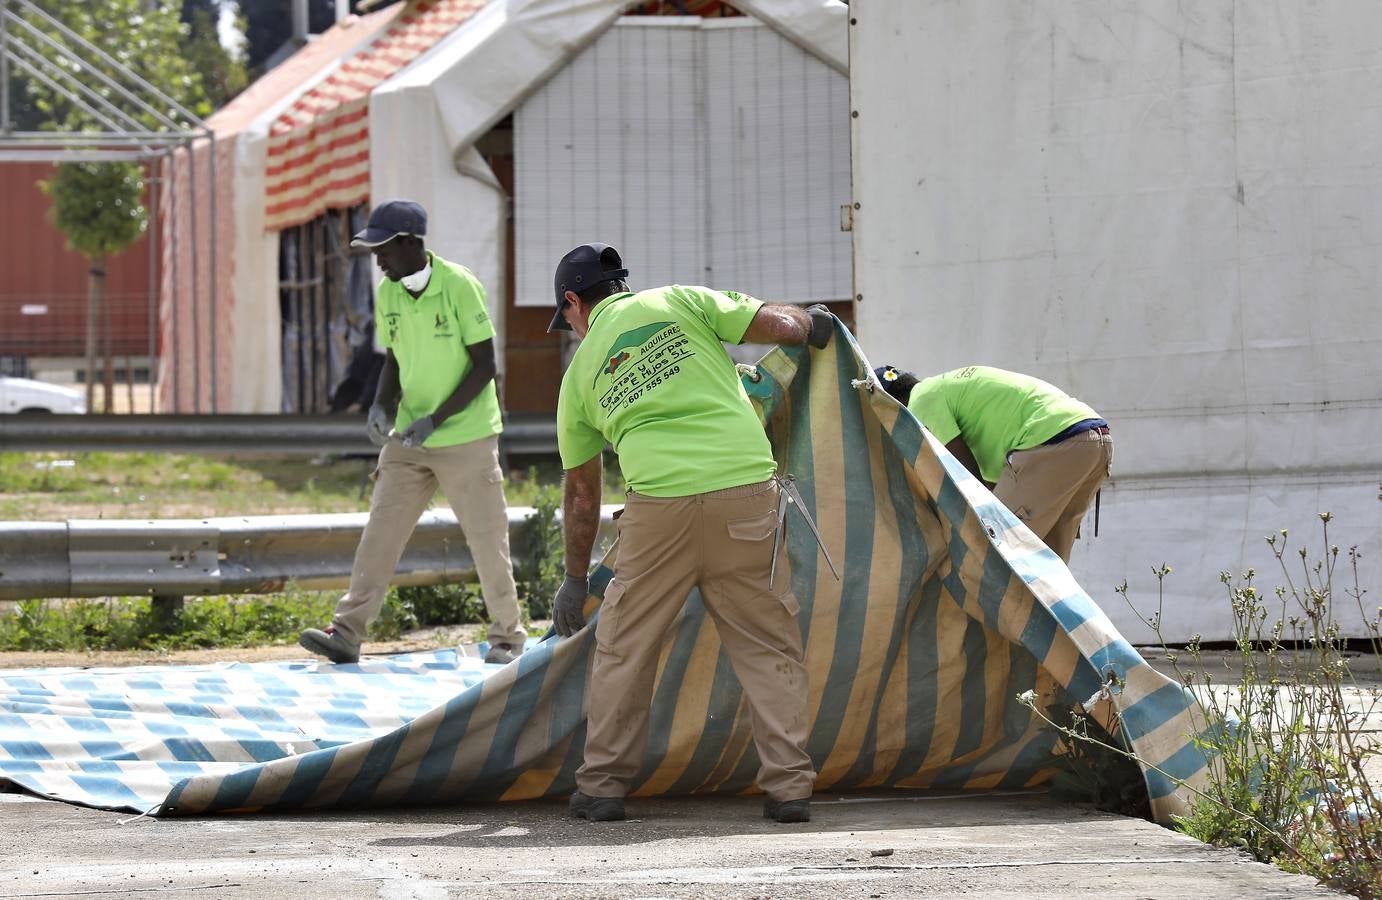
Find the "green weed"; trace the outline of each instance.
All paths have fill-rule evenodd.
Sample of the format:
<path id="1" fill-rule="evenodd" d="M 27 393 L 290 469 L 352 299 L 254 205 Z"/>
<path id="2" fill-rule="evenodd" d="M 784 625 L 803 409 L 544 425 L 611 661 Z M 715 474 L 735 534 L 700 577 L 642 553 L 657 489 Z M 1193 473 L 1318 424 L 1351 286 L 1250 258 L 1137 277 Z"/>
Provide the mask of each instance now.
<path id="1" fill-rule="evenodd" d="M 1156 634 L 1177 678 L 1201 703 L 1196 742 L 1208 761 L 1207 781 L 1197 787 L 1179 782 L 1193 798 L 1187 815 L 1175 819 L 1177 828 L 1209 844 L 1241 848 L 1260 859 L 1363 898 L 1382 897 L 1382 796 L 1367 779 L 1367 764 L 1381 752 L 1365 732 L 1365 722 L 1379 710 L 1377 692 L 1359 687 L 1336 615 L 1343 604 L 1358 610 L 1373 660 L 1382 648 L 1382 608 L 1367 608 L 1356 546 L 1348 551 L 1346 571 L 1336 571 L 1341 549 L 1329 541 L 1330 514 L 1323 513 L 1323 551 L 1314 556 L 1304 547 L 1288 550 L 1286 529 L 1265 538 L 1281 576 L 1281 584 L 1265 594 L 1256 587 L 1256 572 L 1220 573 L 1233 619 L 1232 667 L 1214 666 L 1197 635 L 1186 648 L 1170 648 L 1162 636 L 1162 601 L 1171 566 L 1155 567 L 1159 600 L 1155 613 L 1135 612 Z M 1072 720 L 1038 709 L 1030 692 L 1019 697 L 1084 756 L 1125 759 L 1156 769 L 1106 734 L 1093 735 L 1077 709 Z M 1127 583 L 1117 590 L 1127 600 Z"/>

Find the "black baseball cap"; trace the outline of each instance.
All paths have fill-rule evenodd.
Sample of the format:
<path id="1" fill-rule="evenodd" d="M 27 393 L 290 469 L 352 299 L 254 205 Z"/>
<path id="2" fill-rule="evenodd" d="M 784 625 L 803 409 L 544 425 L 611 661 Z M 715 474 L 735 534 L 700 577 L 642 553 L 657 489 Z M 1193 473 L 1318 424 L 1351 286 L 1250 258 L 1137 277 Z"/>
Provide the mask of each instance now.
<path id="1" fill-rule="evenodd" d="M 563 256 L 556 268 L 554 285 L 557 309 L 547 331 L 570 331 L 571 327 L 564 317 L 563 310 L 567 302 L 563 294 L 568 290 L 579 294 L 605 281 L 628 278 L 629 272 L 623 265 L 619 252 L 612 246 L 602 243 L 587 243 L 574 248 Z"/>
<path id="2" fill-rule="evenodd" d="M 400 235 L 422 236 L 426 235 L 427 214 L 424 208 L 415 201 L 399 199 L 383 202 L 372 210 L 366 227 L 354 236 L 351 242 L 351 246 L 377 247 Z"/>

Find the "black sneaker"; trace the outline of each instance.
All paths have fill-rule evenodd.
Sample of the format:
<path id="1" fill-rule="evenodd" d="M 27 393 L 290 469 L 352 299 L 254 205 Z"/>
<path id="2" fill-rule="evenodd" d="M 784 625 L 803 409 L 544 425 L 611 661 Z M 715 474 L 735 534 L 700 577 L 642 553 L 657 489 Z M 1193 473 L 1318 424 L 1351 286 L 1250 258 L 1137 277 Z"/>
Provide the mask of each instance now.
<path id="1" fill-rule="evenodd" d="M 780 823 L 795 823 L 810 822 L 810 798 L 782 801 L 778 801 L 768 797 L 764 802 L 763 814 L 765 818 L 772 819 Z"/>
<path id="2" fill-rule="evenodd" d="M 626 819 L 623 798 L 605 798 L 593 797 L 576 790 L 570 797 L 569 810 L 573 817 L 586 819 L 590 821 L 618 821 Z"/>

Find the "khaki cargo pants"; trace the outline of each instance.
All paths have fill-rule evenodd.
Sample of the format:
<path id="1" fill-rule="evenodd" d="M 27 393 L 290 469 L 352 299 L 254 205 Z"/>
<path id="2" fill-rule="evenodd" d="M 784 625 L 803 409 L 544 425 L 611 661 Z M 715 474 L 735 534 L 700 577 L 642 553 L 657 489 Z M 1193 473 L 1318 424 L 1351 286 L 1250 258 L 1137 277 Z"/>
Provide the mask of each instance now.
<path id="1" fill-rule="evenodd" d="M 508 516 L 496 436 L 442 448 L 404 448 L 400 442 L 390 440 L 380 453 L 367 524 L 355 555 L 348 592 L 338 602 L 333 619 L 336 630 L 351 641 L 360 642 L 379 612 L 403 551 L 422 513 L 440 488 L 455 513 L 475 563 L 491 623 L 488 642 L 522 645 L 526 637 L 520 618 L 509 548 Z"/>
<path id="2" fill-rule="evenodd" d="M 1060 442 L 1012 452 L 994 489 L 994 495 L 1020 519 L 1064 561 L 1068 564 L 1080 523 L 1096 493 L 1110 472 L 1113 455 L 1113 442 L 1110 434 L 1091 429 Z"/>
<path id="3" fill-rule="evenodd" d="M 785 554 L 779 561 L 773 589 L 769 585 L 779 493 L 773 481 L 680 498 L 656 498 L 630 492 L 619 525 L 620 543 L 613 579 L 606 590 L 597 627 L 583 765 L 575 775 L 579 790 L 592 797 L 624 797 L 639 770 L 647 734 L 655 671 L 662 642 L 693 587 L 698 587 L 747 698 L 755 744 L 761 761 L 757 782 L 775 800 L 809 798 L 816 774 L 805 748 L 810 723 L 808 692 L 796 599 L 790 590 Z"/>

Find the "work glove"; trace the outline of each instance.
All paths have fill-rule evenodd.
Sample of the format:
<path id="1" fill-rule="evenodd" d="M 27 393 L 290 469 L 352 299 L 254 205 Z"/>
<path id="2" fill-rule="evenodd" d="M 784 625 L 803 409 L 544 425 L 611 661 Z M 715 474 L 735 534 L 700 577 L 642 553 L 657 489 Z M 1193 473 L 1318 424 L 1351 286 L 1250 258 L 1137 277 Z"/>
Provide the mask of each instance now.
<path id="1" fill-rule="evenodd" d="M 369 408 L 367 423 L 367 436 L 374 445 L 382 447 L 389 441 L 389 433 L 393 427 L 394 422 L 393 418 L 381 404 L 375 403 Z"/>
<path id="2" fill-rule="evenodd" d="M 436 429 L 432 416 L 426 416 L 413 421 L 402 434 L 402 443 L 405 448 L 420 448 Z"/>
<path id="3" fill-rule="evenodd" d="M 568 574 L 554 597 L 552 606 L 555 630 L 560 637 L 569 637 L 585 626 L 584 606 L 589 594 L 588 578 L 575 576 Z"/>
<path id="4" fill-rule="evenodd" d="M 824 304 L 816 304 L 807 308 L 806 312 L 811 320 L 810 331 L 807 342 L 812 347 L 819 349 L 826 347 L 834 332 L 834 316 Z"/>

